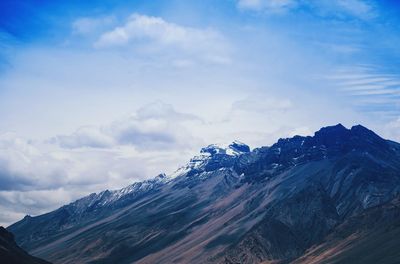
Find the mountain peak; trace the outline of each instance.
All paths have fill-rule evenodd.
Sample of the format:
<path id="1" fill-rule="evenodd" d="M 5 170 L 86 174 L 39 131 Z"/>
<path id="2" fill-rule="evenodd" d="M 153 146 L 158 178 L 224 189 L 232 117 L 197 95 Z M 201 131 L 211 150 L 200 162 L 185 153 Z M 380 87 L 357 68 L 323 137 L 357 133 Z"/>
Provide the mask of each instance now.
<path id="1" fill-rule="evenodd" d="M 327 146 L 340 144 L 347 141 L 350 138 L 351 134 L 350 130 L 345 127 L 341 124 L 340 123 L 336 125 L 324 127 L 322 128 L 314 134 L 314 138 L 319 144 L 323 144 Z"/>
<path id="2" fill-rule="evenodd" d="M 208 146 L 201 149 L 200 153 L 203 154 L 208 154 L 212 156 L 218 154 L 223 154 L 231 156 L 236 156 L 241 154 L 250 152 L 250 147 L 247 145 L 239 141 L 236 140 L 229 144 L 214 144 L 208 145 Z"/>
<path id="3" fill-rule="evenodd" d="M 337 123 L 339 124 L 335 125 L 323 127 L 319 130 L 316 133 L 315 131 L 315 136 L 321 135 L 332 134 L 345 133 L 349 132 L 349 129 L 348 129 L 340 123 Z"/>
<path id="4" fill-rule="evenodd" d="M 351 136 L 349 135 L 368 136 L 380 137 L 377 135 L 371 130 L 359 124 L 353 126 L 349 129 L 344 126 L 340 123 L 339 124 L 331 126 L 324 127 L 319 130 L 319 131 L 315 132 L 315 136 L 328 135 L 326 136 L 344 135 Z"/>

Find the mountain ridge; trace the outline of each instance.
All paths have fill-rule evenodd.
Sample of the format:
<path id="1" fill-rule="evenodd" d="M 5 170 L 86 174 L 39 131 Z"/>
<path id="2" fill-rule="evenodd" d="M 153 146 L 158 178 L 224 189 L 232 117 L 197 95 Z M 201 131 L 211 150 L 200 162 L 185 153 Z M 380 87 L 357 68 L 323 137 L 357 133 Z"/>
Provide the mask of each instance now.
<path id="1" fill-rule="evenodd" d="M 382 138 L 360 124 L 349 129 L 339 125 L 322 128 L 312 136 L 281 139 L 271 146 L 252 149 L 242 143 L 234 142 L 226 148 L 214 144 L 204 148 L 184 166 L 170 176 L 160 175 L 153 179 L 133 184 L 118 191 L 106 191 L 82 198 L 84 207 L 71 207 L 75 202 L 42 216 L 25 218 L 9 227 L 16 235 L 17 240 L 26 250 L 58 263 L 66 263 L 79 260 L 86 263 L 112 263 L 116 261 L 123 263 L 170 263 L 176 261 L 196 263 L 256 263 L 264 261 L 291 261 L 302 256 L 311 247 L 320 243 L 338 226 L 349 218 L 373 207 L 382 205 L 400 194 L 400 145 Z M 94 245 L 103 245 L 97 250 L 93 249 Z M 310 228 L 316 231 L 309 235 Z M 116 244 L 111 241 L 126 241 Z M 74 252 L 83 247 L 83 252 Z M 115 201 L 109 197 L 118 197 Z"/>

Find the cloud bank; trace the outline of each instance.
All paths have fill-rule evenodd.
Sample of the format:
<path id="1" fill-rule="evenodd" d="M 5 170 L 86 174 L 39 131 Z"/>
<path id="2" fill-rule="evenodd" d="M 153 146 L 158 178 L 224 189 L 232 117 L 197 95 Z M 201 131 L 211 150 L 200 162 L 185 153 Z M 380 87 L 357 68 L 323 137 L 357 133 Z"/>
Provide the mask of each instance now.
<path id="1" fill-rule="evenodd" d="M 13 133 L 0 134 L 0 208 L 3 207 L 0 222 L 5 223 L 18 217 L 25 213 L 36 214 L 52 209 L 65 203 L 94 191 L 117 188 L 154 176 L 162 172 L 172 173 L 177 168 L 177 164 L 182 164 L 204 143 L 199 139 L 194 137 L 184 125 L 202 122 L 198 117 L 188 114 L 177 112 L 171 105 L 158 101 L 140 108 L 133 114 L 102 127 L 88 126 L 80 128 L 75 132 L 69 135 L 59 135 L 43 142 L 24 139 Z"/>

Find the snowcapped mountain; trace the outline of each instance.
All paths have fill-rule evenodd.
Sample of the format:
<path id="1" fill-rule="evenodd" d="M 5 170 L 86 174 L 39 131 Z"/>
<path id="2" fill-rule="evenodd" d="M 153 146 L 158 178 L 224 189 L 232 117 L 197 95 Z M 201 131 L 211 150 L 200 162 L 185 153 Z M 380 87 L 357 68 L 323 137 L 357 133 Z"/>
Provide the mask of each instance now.
<path id="1" fill-rule="evenodd" d="M 372 247 L 371 238 L 385 238 L 388 251 L 373 251 L 373 257 L 364 259 L 363 263 L 375 263 L 376 258 L 396 248 L 400 239 L 382 234 L 387 227 L 396 230 L 399 222 L 400 210 L 396 207 L 400 193 L 400 144 L 383 139 L 368 129 L 359 125 L 348 129 L 340 124 L 320 129 L 312 136 L 281 139 L 271 146 L 251 149 L 246 145 L 236 141 L 227 145 L 210 145 L 200 150 L 199 154 L 171 175 L 161 174 L 153 179 L 135 183 L 120 190 L 92 194 L 47 214 L 34 217 L 27 217 L 7 228 L 16 235 L 17 242 L 30 253 L 57 263 L 257 263 L 268 261 L 275 263 L 324 263 L 325 258 L 333 261 L 328 263 L 347 263 L 364 247 Z M 400 262 L 400 256 L 396 255 L 383 264 Z M 352 242 L 345 248 L 341 247 L 340 237 Z M 359 243 L 352 241 L 353 236 L 364 239 Z"/>

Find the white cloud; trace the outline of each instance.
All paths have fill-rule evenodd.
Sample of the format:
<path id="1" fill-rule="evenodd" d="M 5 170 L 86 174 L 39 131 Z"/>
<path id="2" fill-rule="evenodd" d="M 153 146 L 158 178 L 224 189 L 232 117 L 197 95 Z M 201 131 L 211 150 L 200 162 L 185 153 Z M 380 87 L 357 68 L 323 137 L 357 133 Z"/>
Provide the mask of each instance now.
<path id="1" fill-rule="evenodd" d="M 86 147 L 103 148 L 111 147 L 114 143 L 114 139 L 102 132 L 99 128 L 95 127 L 91 127 L 85 126 L 87 127 L 82 127 L 72 134 L 67 136 L 63 135 L 56 136 L 52 141 L 59 143 L 61 147 L 68 148 L 78 148 L 86 146 Z"/>
<path id="2" fill-rule="evenodd" d="M 74 149 L 86 147 L 95 148 L 109 148 L 114 146 L 129 145 L 141 150 L 169 150 L 174 148 L 189 149 L 193 147 L 194 143 L 199 141 L 193 138 L 186 128 L 182 126 L 182 122 L 191 121 L 202 122 L 200 118 L 190 114 L 180 113 L 175 110 L 172 106 L 159 101 L 140 107 L 135 113 L 127 117 L 117 121 L 107 126 L 99 127 L 83 127 L 79 129 L 73 134 L 56 136 L 52 141 L 59 144 L 61 147 Z"/>
<path id="3" fill-rule="evenodd" d="M 64 174 L 63 167 L 59 167 L 57 162 L 51 154 L 44 156 L 43 154 L 33 143 L 23 139 L 14 134 L 8 133 L 0 135 L 0 166 L 1 190 L 24 189 L 28 189 L 34 186 L 37 188 L 46 188 L 55 184 L 62 184 Z"/>
<path id="4" fill-rule="evenodd" d="M 207 61 L 217 63 L 228 63 L 230 60 L 228 52 L 229 46 L 225 38 L 218 32 L 212 29 L 203 29 L 183 26 L 165 21 L 163 18 L 143 15 L 139 14 L 132 14 L 125 23 L 109 31 L 103 33 L 95 43 L 95 47 L 101 48 L 112 47 L 124 47 L 135 44 L 138 45 L 143 44 L 141 47 L 147 50 L 164 52 L 168 49 L 180 53 L 184 52 L 187 55 L 197 56 L 197 59 L 203 58 Z M 179 57 L 177 61 L 183 61 Z"/>

